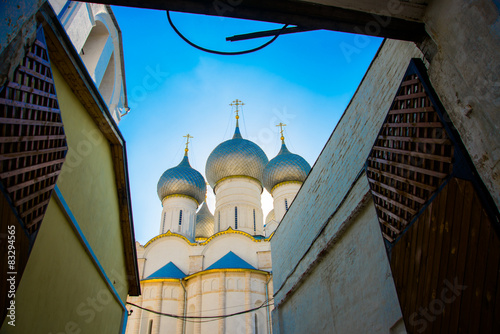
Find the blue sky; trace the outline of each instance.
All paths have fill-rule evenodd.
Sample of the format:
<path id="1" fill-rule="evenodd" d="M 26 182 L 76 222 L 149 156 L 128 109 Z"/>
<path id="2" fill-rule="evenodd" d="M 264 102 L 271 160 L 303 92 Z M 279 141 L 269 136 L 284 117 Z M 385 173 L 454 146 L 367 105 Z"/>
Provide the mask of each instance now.
<path id="1" fill-rule="evenodd" d="M 122 31 L 128 99 L 132 111 L 122 119 L 119 126 L 127 142 L 129 172 L 136 239 L 142 244 L 159 233 L 161 205 L 156 193 L 157 182 L 164 171 L 178 164 L 182 159 L 186 133 L 193 135 L 189 153 L 191 165 L 204 175 L 205 163 L 210 153 L 219 143 L 232 137 L 235 124 L 234 113 L 229 105 L 235 98 L 245 102 L 240 120 L 242 135 L 258 144 L 271 160 L 278 152 L 280 146 L 278 122 L 286 123 L 285 136 L 288 148 L 303 157 L 313 165 L 354 93 L 383 39 L 326 31 L 307 32 L 280 36 L 274 43 L 255 53 L 237 56 L 218 56 L 197 50 L 181 40 L 169 26 L 165 12 L 113 6 L 113 10 Z M 270 38 L 264 38 L 240 42 L 225 42 L 225 36 L 279 28 L 277 24 L 171 12 L 172 19 L 180 31 L 192 41 L 204 47 L 224 51 L 247 50 L 266 42 Z M 271 196 L 263 191 L 263 209 L 265 215 L 272 207 Z M 213 193 L 209 188 L 207 202 L 213 213 L 215 201 Z"/>

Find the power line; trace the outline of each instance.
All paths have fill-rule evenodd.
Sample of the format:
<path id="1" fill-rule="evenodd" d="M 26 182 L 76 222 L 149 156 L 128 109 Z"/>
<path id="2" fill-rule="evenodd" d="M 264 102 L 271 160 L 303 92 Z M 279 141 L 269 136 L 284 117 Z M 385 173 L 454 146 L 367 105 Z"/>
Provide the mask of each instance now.
<path id="1" fill-rule="evenodd" d="M 234 313 L 224 315 L 214 316 L 187 316 L 165 313 L 143 307 L 133 303 L 129 302 L 126 303 L 130 305 L 154 314 L 170 317 L 178 319 L 183 319 L 184 321 L 197 322 L 205 322 L 217 320 L 230 317 L 247 313 L 255 311 L 268 306 L 275 305 L 272 303 L 268 304 L 268 301 L 264 301 L 260 306 L 250 309 Z M 206 320 L 204 321 L 195 321 L 197 320 Z M 270 301 L 273 299 L 269 300 Z"/>
<path id="2" fill-rule="evenodd" d="M 214 54 L 221 55 L 239 55 L 251 53 L 262 49 L 272 43 L 278 38 L 281 33 L 285 31 L 289 24 L 284 25 L 275 35 L 272 39 L 265 43 L 255 48 L 247 50 L 242 51 L 230 52 L 226 52 L 209 49 L 200 46 L 192 42 L 183 35 L 176 27 L 173 23 L 170 16 L 170 12 L 168 9 L 166 12 L 169 24 L 179 37 L 187 43 L 193 47 L 202 51 Z"/>

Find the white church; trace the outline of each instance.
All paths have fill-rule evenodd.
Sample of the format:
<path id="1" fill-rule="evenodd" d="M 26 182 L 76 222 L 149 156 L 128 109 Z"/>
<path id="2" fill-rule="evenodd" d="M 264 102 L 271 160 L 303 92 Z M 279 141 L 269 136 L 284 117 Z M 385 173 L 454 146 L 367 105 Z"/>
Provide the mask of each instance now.
<path id="1" fill-rule="evenodd" d="M 278 155 L 269 161 L 263 150 L 253 142 L 241 137 L 238 122 L 238 111 L 241 101 L 237 100 L 232 105 L 236 106 L 236 127 L 232 139 L 222 142 L 212 151 L 206 163 L 205 176 L 216 196 L 215 213 L 211 213 L 206 203 L 206 182 L 201 173 L 190 166 L 188 155 L 189 134 L 183 159 L 178 165 L 165 171 L 158 181 L 157 192 L 162 204 L 159 234 L 143 245 L 136 243 L 142 295 L 137 297 L 129 297 L 127 308 L 132 311 L 128 319 L 126 333 L 156 334 L 161 333 L 270 333 L 273 288 L 270 238 L 296 195 L 311 168 L 304 158 L 287 150 L 282 129 L 281 134 L 282 147 Z M 264 220 L 261 204 L 261 197 L 264 187 L 272 195 L 274 208 Z"/>

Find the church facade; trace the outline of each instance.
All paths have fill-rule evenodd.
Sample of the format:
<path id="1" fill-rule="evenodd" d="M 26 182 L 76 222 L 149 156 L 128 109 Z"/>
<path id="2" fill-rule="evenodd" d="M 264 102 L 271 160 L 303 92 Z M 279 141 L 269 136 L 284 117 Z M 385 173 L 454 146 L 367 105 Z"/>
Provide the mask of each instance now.
<path id="1" fill-rule="evenodd" d="M 137 253 L 141 282 L 142 296 L 128 298 L 128 307 L 132 312 L 128 320 L 127 333 L 271 333 L 270 313 L 272 309 L 272 271 L 270 238 L 295 196 L 311 168 L 303 158 L 288 151 L 282 134 L 282 147 L 277 156 L 270 161 L 259 146 L 241 136 L 238 123 L 238 109 L 241 101 L 236 100 L 236 128 L 232 138 L 218 145 L 211 153 L 206 163 L 205 175 L 216 196 L 215 213 L 211 213 L 206 203 L 206 181 L 202 174 L 190 166 L 188 155 L 189 134 L 184 157 L 178 165 L 165 171 L 158 182 L 158 195 L 162 205 L 159 234 L 143 245 L 137 244 Z M 272 194 L 274 208 L 264 220 L 261 204 L 261 195 L 265 187 Z"/>

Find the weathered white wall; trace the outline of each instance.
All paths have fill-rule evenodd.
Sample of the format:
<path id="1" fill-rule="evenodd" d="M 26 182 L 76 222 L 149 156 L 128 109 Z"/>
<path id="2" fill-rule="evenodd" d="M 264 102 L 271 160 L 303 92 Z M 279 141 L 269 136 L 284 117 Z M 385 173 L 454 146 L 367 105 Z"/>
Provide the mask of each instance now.
<path id="1" fill-rule="evenodd" d="M 278 309 L 273 316 L 273 324 L 284 324 L 285 329 L 274 328 L 275 333 L 294 333 L 290 325 L 298 318 L 295 309 L 308 309 L 312 307 L 319 312 L 316 321 L 309 322 L 308 332 L 343 333 L 362 325 L 369 333 L 386 332 L 401 316 L 397 296 L 390 274 L 389 266 L 374 210 L 371 219 L 359 214 L 359 208 L 368 196 L 369 187 L 364 175 L 359 175 L 394 97 L 411 58 L 421 56 L 420 51 L 411 43 L 387 40 L 380 49 L 353 98 L 289 210 L 278 227 L 271 241 L 275 305 Z M 346 302 L 346 309 L 340 318 L 332 312 Z M 332 292 L 344 291 L 347 296 L 332 298 Z M 346 258 L 345 246 L 340 245 L 350 245 L 352 254 Z M 344 234 L 348 225 L 357 232 Z M 371 279 L 370 288 L 366 287 L 366 279 Z M 311 306 L 310 300 L 318 300 L 317 305 Z M 351 294 L 355 290 L 360 290 L 359 294 Z M 382 299 L 387 305 L 379 305 Z"/>
<path id="2" fill-rule="evenodd" d="M 424 18 L 427 32 L 437 45 L 437 51 L 431 61 L 429 72 L 431 82 L 445 108 L 458 131 L 482 179 L 496 202 L 497 207 L 500 207 L 500 43 L 500 5 L 498 1 L 484 0 L 467 1 L 463 0 L 435 0 L 430 2 Z M 468 106 L 473 109 L 467 117 Z"/>

